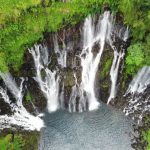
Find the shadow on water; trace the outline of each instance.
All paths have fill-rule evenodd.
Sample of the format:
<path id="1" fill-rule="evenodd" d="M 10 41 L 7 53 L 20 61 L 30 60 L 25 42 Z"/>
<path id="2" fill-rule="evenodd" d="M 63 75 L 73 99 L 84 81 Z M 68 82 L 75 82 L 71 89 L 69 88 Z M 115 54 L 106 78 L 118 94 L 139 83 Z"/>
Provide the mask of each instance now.
<path id="1" fill-rule="evenodd" d="M 132 129 L 132 123 L 129 119 L 125 117 L 123 113 L 105 105 L 106 104 L 102 104 L 100 108 L 97 110 L 92 112 L 74 113 L 69 113 L 66 111 L 60 110 L 54 113 L 50 114 L 47 113 L 45 116 L 45 122 L 47 127 L 42 129 L 41 133 L 41 137 L 39 145 L 39 150 L 132 150 L 131 145 L 131 136 L 133 132 Z"/>

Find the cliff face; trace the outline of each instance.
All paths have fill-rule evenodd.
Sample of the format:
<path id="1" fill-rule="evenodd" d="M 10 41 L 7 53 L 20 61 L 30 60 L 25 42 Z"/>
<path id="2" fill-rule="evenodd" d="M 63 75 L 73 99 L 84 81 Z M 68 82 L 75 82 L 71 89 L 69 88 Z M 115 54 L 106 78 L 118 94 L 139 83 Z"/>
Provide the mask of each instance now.
<path id="1" fill-rule="evenodd" d="M 57 74 L 59 75 L 59 95 L 63 92 L 64 96 L 64 104 L 67 109 L 68 107 L 69 101 L 73 87 L 76 83 L 76 79 L 78 86 L 81 82 L 82 69 L 80 56 L 83 48 L 83 27 L 84 23 L 80 21 L 80 23 L 73 27 L 67 27 L 63 29 L 56 33 L 45 33 L 45 39 L 39 44 L 45 45 L 48 49 L 48 53 L 50 61 L 48 68 L 52 71 L 57 70 Z M 111 88 L 111 84 L 110 72 L 114 58 L 114 51 L 108 42 L 106 42 L 102 56 L 98 68 L 96 75 L 95 82 L 95 91 L 97 99 L 101 102 L 107 103 L 110 94 Z M 25 60 L 20 72 L 20 76 L 28 77 L 27 85 L 28 91 L 32 91 L 32 97 L 36 106 L 42 110 L 46 106 L 46 102 L 39 88 L 37 83 L 31 78 L 35 76 L 36 69 L 35 71 L 33 59 L 29 52 L 26 52 L 25 56 Z M 117 98 L 112 98 L 111 104 L 119 108 L 122 105 L 124 105 L 124 101 L 121 100 L 121 98 L 126 89 L 121 85 L 124 83 L 123 72 L 123 65 L 124 61 L 121 59 L 118 70 L 118 75 L 116 84 L 116 88 Z M 129 43 L 128 41 L 126 42 L 121 39 L 117 35 L 120 29 L 124 27 L 120 20 L 117 20 L 115 26 L 112 36 L 114 38 L 113 43 L 118 52 L 124 51 L 125 53 Z M 97 42 L 94 46 L 92 52 L 95 58 L 100 48 Z M 98 16 L 95 16 L 95 25 L 98 21 Z M 78 103 L 79 96 L 76 97 L 77 100 L 76 103 Z M 42 75 L 45 76 L 44 70 Z M 27 105 L 29 104 L 24 103 Z"/>

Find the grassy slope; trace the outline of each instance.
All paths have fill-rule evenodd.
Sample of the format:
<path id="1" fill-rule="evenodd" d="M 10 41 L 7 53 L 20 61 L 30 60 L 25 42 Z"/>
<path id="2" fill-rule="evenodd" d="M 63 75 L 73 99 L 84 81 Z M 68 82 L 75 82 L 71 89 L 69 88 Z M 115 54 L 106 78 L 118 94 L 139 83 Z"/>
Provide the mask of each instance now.
<path id="1" fill-rule="evenodd" d="M 0 0 L 0 25 L 5 25 L 6 22 L 11 20 L 16 19 L 21 15 L 22 10 L 26 10 L 27 8 L 39 5 L 41 2 L 41 0 L 20 0 L 22 1 L 18 0 Z"/>

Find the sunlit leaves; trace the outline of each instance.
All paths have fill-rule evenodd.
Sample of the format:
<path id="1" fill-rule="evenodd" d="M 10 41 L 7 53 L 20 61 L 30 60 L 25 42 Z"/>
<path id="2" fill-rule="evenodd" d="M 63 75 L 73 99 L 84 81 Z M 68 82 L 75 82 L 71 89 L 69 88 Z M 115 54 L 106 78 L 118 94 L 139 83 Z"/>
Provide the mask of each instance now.
<path id="1" fill-rule="evenodd" d="M 24 145 L 25 144 L 23 139 L 21 135 L 14 135 L 14 138 L 12 142 L 12 135 L 10 134 L 6 135 L 5 137 L 1 137 L 0 140 L 0 146 L 1 150 L 22 150 L 22 148 Z"/>
<path id="2" fill-rule="evenodd" d="M 41 2 L 41 0 L 0 0 L 0 24 L 4 24 L 6 22 L 10 19 L 13 19 L 11 20 L 15 19 L 20 16 L 20 15 L 22 11 L 22 10 L 26 10 L 27 8 L 39 5 Z"/>
<path id="3" fill-rule="evenodd" d="M 123 11 L 125 23 L 129 24 L 133 23 L 132 22 L 136 17 L 136 11 L 134 3 L 134 0 L 120 0 L 119 4 L 119 8 L 122 13 Z"/>
<path id="4" fill-rule="evenodd" d="M 128 53 L 126 59 L 126 66 L 127 74 L 134 74 L 144 63 L 144 57 L 143 46 L 140 44 L 133 44 L 135 45 L 131 45 L 128 49 Z"/>
<path id="5" fill-rule="evenodd" d="M 71 0 L 67 3 L 63 3 L 58 0 L 51 1 L 47 0 L 43 1 L 44 5 L 41 5 L 41 0 L 0 0 L 0 24 L 4 24 L 0 27 L 4 28 L 0 30 L 0 49 L 3 53 L 3 57 L 0 61 L 0 68 L 7 68 L 6 66 L 4 67 L 5 64 L 10 65 L 17 69 L 23 63 L 23 59 L 24 53 L 26 48 L 30 46 L 39 40 L 43 38 L 43 32 L 54 32 L 68 25 L 70 26 L 75 24 L 83 19 L 88 15 L 94 13 L 100 13 L 105 6 L 109 6 L 113 12 L 119 11 L 124 17 L 124 22 L 129 26 L 131 31 L 130 34 L 132 38 L 132 44 L 128 51 L 127 62 L 125 67 L 129 70 L 128 73 L 133 73 L 137 66 L 138 69 L 141 63 L 150 65 L 150 41 L 148 36 L 150 32 L 150 5 L 149 0 Z M 143 55 L 139 55 L 138 62 L 136 63 L 137 60 L 131 59 L 130 51 L 135 51 L 132 53 L 139 54 L 139 49 L 136 43 L 141 43 L 142 47 L 142 51 Z M 144 54 L 145 61 L 144 63 L 141 61 L 143 58 Z M 130 67 L 133 65 L 133 71 Z M 4 63 L 5 59 L 7 61 Z"/>

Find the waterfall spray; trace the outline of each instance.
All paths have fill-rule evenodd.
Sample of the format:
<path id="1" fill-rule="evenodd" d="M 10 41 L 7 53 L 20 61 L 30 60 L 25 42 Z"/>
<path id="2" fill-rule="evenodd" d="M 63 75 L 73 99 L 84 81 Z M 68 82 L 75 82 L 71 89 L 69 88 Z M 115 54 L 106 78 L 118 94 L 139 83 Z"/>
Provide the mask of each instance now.
<path id="1" fill-rule="evenodd" d="M 121 49 L 120 48 L 119 53 L 116 47 L 115 46 L 114 44 L 113 46 L 113 41 L 110 40 L 109 45 L 110 43 L 110 45 L 114 51 L 114 56 L 110 72 L 111 86 L 110 94 L 107 102 L 108 105 L 111 101 L 111 100 L 115 98 L 117 93 L 117 82 L 119 70 L 119 68 L 121 64 L 121 60 L 123 60 L 125 54 L 124 50 L 125 52 L 124 48 L 123 50 Z M 115 32 L 115 36 L 119 37 L 122 41 L 126 42 L 128 38 L 129 34 L 129 29 L 128 26 L 124 32 L 124 28 L 121 28 L 118 32 L 114 31 Z M 122 49 L 122 46 L 121 47 Z"/>
<path id="2" fill-rule="evenodd" d="M 116 97 L 117 90 L 116 87 L 118 75 L 119 68 L 121 60 L 124 56 L 124 52 L 121 52 L 121 50 L 118 54 L 117 50 L 114 50 L 114 57 L 110 72 L 111 81 L 112 83 L 111 88 L 110 95 L 108 99 L 107 104 L 109 104 L 112 99 Z"/>
<path id="3" fill-rule="evenodd" d="M 82 78 L 80 88 L 84 90 L 81 91 L 83 91 L 82 94 L 84 94 L 83 92 L 86 92 L 87 98 L 88 96 L 89 110 L 93 110 L 98 108 L 99 104 L 99 103 L 97 100 L 94 89 L 95 78 L 99 63 L 101 59 L 102 54 L 104 49 L 105 41 L 110 39 L 112 23 L 113 18 L 112 17 L 110 14 L 110 12 L 105 12 L 102 19 L 100 18 L 96 27 L 94 26 L 94 22 L 91 17 L 89 17 L 85 20 L 84 27 L 84 35 L 83 44 L 84 46 L 81 55 L 82 76 Z M 98 43 L 100 48 L 99 51 L 95 57 L 92 51 L 93 46 L 96 44 L 97 43 Z"/>
<path id="4" fill-rule="evenodd" d="M 134 116 L 133 119 L 137 121 L 138 121 L 139 124 L 141 120 L 142 122 L 142 119 L 145 113 L 150 110 L 150 96 L 146 96 L 142 97 L 147 93 L 145 93 L 147 89 L 150 84 L 150 67 L 146 66 L 141 69 L 140 69 L 135 77 L 131 82 L 125 94 L 125 95 L 128 100 L 128 104 L 123 110 L 125 114 L 131 116 L 132 118 L 132 113 L 133 115 L 136 111 L 136 118 L 134 114 Z"/>
<path id="5" fill-rule="evenodd" d="M 8 104 L 9 104 L 11 111 L 13 114 L 9 116 L 7 115 L 1 115 L 0 118 L 0 129 L 7 128 L 14 128 L 15 126 L 19 127 L 17 126 L 21 127 L 26 130 L 37 130 L 39 131 L 44 125 L 44 123 L 42 119 L 38 116 L 34 116 L 29 113 L 25 108 L 22 103 L 23 97 L 23 92 L 22 94 L 23 88 L 23 84 L 24 80 L 25 79 L 21 78 L 21 83 L 19 87 L 17 86 L 16 82 L 15 82 L 10 74 L 6 74 L 0 73 L 0 75 L 11 93 L 14 97 L 16 101 L 15 103 L 12 102 L 7 94 L 7 91 L 1 87 L 0 88 L 0 94 L 3 100 Z"/>
<path id="6" fill-rule="evenodd" d="M 63 46 L 61 51 L 58 44 L 58 39 L 56 34 L 53 38 L 54 48 L 55 53 L 59 55 L 58 57 L 57 55 L 57 60 L 59 65 L 63 68 L 66 68 L 67 66 L 67 53 L 66 49 L 67 49 L 64 41 L 62 39 L 62 42 Z"/>
<path id="7" fill-rule="evenodd" d="M 46 47 L 41 45 L 34 45 L 36 46 L 32 48 L 28 51 L 31 53 L 34 60 L 35 67 L 36 71 L 36 75 L 35 79 L 39 85 L 40 88 L 44 95 L 47 100 L 47 108 L 49 112 L 56 111 L 59 107 L 59 76 L 56 76 L 56 71 L 54 71 L 52 72 L 48 67 L 48 66 L 50 62 L 47 57 L 48 55 L 48 51 Z M 45 77 L 42 76 L 42 70 L 46 71 L 45 72 Z M 45 51 L 46 55 L 42 55 Z M 46 60 L 44 56 L 46 56 L 47 59 Z M 42 54 L 41 52 L 42 50 Z"/>
<path id="8" fill-rule="evenodd" d="M 77 110 L 77 98 L 79 98 L 80 94 L 79 93 L 79 89 L 80 91 L 77 79 L 75 72 L 74 74 L 75 84 L 72 88 L 72 89 L 69 101 L 69 112 L 76 112 Z M 83 111 L 82 108 L 78 108 L 80 109 L 77 111 L 82 112 Z M 78 105 L 80 105 L 79 103 Z"/>

